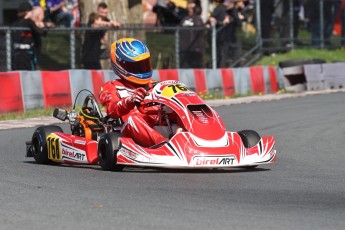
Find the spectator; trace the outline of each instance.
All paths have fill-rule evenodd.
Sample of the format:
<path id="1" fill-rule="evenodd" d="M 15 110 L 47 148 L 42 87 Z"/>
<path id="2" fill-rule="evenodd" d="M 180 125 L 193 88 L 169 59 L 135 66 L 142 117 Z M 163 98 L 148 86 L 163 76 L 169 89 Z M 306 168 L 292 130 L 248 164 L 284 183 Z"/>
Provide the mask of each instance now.
<path id="1" fill-rule="evenodd" d="M 234 0 L 231 2 L 227 2 L 228 6 L 228 13 L 230 18 L 229 27 L 229 48 L 228 50 L 229 52 L 227 56 L 233 58 L 231 59 L 235 60 L 240 56 L 241 48 L 241 42 L 238 40 L 237 35 L 238 28 L 242 28 L 242 22 L 246 20 L 246 16 L 243 12 L 245 6 L 243 0 Z"/>
<path id="2" fill-rule="evenodd" d="M 121 26 L 121 23 L 117 22 L 118 21 L 113 21 L 108 18 L 108 5 L 104 2 L 102 2 L 98 4 L 97 11 L 98 15 L 102 18 L 103 21 L 111 23 L 110 24 L 110 26 L 117 27 Z"/>
<path id="3" fill-rule="evenodd" d="M 193 30 L 187 29 L 189 30 L 182 30 L 180 33 L 180 52 L 181 68 L 204 68 L 203 62 L 204 63 L 203 59 L 204 45 L 204 29 L 197 30 Z M 184 17 L 181 22 L 180 25 L 184 27 L 202 27 L 204 24 L 201 18 L 201 14 L 202 10 L 200 0 L 189 1 L 187 8 L 188 12 L 188 16 Z"/>
<path id="4" fill-rule="evenodd" d="M 95 28 L 97 29 L 93 30 L 87 30 L 85 34 L 83 45 L 82 47 L 83 57 L 82 61 L 85 69 L 101 69 L 100 58 L 102 52 L 101 47 L 102 43 L 108 42 L 104 40 L 104 36 L 106 32 L 105 30 L 98 29 L 96 28 L 108 27 L 112 25 L 110 22 L 107 22 L 103 21 L 102 17 L 99 15 L 95 13 L 91 13 L 89 16 L 88 23 L 88 27 Z"/>
<path id="5" fill-rule="evenodd" d="M 55 25 L 62 25 L 66 27 L 71 27 L 72 15 L 69 13 L 68 12 L 65 6 L 64 0 L 46 0 L 46 2 L 47 12 L 50 18 Z"/>
<path id="6" fill-rule="evenodd" d="M 275 0 L 263 0 L 265 1 L 260 1 L 260 13 L 261 15 L 260 20 L 261 36 L 263 40 L 263 44 L 262 44 L 264 51 L 265 54 L 268 55 L 272 52 L 268 50 L 272 47 L 272 42 L 268 41 L 272 36 L 271 31 L 272 33 L 272 22 L 273 14 L 275 10 L 275 6 L 274 4 Z"/>
<path id="7" fill-rule="evenodd" d="M 102 2 L 98 4 L 97 8 L 97 12 L 98 14 L 101 18 L 104 23 L 103 27 L 112 27 L 117 28 L 121 26 L 121 23 L 109 19 L 108 14 L 109 10 L 108 9 L 108 5 L 104 2 Z M 103 39 L 102 38 L 103 41 L 101 49 L 101 53 L 100 58 L 103 59 L 105 59 L 109 64 L 109 60 L 110 56 L 109 57 L 110 52 L 110 48 L 109 50 L 110 45 L 108 41 L 109 41 L 109 33 L 106 31 L 105 31 Z M 105 62 L 101 63 L 105 66 Z"/>
<path id="8" fill-rule="evenodd" d="M 209 17 L 209 22 L 216 25 L 217 33 L 217 37 L 216 41 L 217 45 L 216 49 L 217 51 L 217 67 L 220 68 L 225 67 L 225 63 L 227 59 L 228 47 L 229 43 L 228 39 L 229 31 L 229 27 L 228 25 L 230 21 L 230 17 L 228 16 L 227 11 L 228 10 L 224 3 L 224 0 L 216 0 L 216 6 L 211 14 L 210 19 Z"/>
<path id="9" fill-rule="evenodd" d="M 41 46 L 41 42 L 40 37 L 46 34 L 46 31 L 36 25 L 32 19 L 32 8 L 31 4 L 27 2 L 24 2 L 19 5 L 18 10 L 18 18 L 20 18 L 11 25 L 14 27 L 24 27 L 30 29 L 23 31 L 14 31 L 12 39 L 13 43 L 12 66 L 12 70 L 36 70 L 37 58 L 37 50 Z"/>
<path id="10" fill-rule="evenodd" d="M 53 24 L 48 22 L 49 23 L 44 22 L 44 11 L 42 7 L 38 6 L 34 6 L 32 10 L 31 20 L 35 23 L 38 28 L 49 27 L 55 26 Z M 36 41 L 34 45 L 35 51 L 37 58 L 37 63 L 40 63 L 41 58 L 42 42 L 41 36 L 37 36 L 36 39 Z"/>
<path id="11" fill-rule="evenodd" d="M 308 0 L 307 3 L 307 7 L 309 10 L 309 17 L 312 36 L 311 35 L 312 45 L 316 47 L 320 47 L 321 43 L 321 32 L 320 11 L 320 3 L 319 1 L 315 2 L 315 0 Z M 324 14 L 322 18 L 323 18 L 323 22 L 324 28 L 323 33 L 324 43 L 327 45 L 331 45 L 330 38 L 332 34 L 333 28 L 333 16 L 334 18 L 333 6 L 334 2 L 328 1 L 324 1 L 323 4 L 323 10 Z"/>
<path id="12" fill-rule="evenodd" d="M 287 40 L 290 36 L 291 27 L 290 10 L 290 0 L 282 0 L 282 13 L 280 27 L 281 27 L 280 32 L 280 37 L 282 40 L 282 45 L 291 48 L 291 41 Z M 302 44 L 298 39 L 298 34 L 300 25 L 300 21 L 299 14 L 302 4 L 300 0 L 293 0 L 292 6 L 293 18 L 293 26 L 292 24 L 293 32 L 293 37 L 294 41 L 297 45 L 301 45 Z"/>
<path id="13" fill-rule="evenodd" d="M 51 22 L 47 21 L 45 21 L 45 12 L 43 8 L 43 7 L 38 6 L 34 6 L 32 12 L 32 18 L 31 18 L 35 23 L 38 27 L 42 28 L 43 27 L 52 27 L 56 26 Z"/>
<path id="14" fill-rule="evenodd" d="M 52 21 L 52 19 L 50 17 L 49 11 L 46 6 L 46 0 L 32 0 L 28 2 L 30 2 L 30 3 L 33 7 L 33 8 L 37 7 L 41 7 L 43 9 L 44 13 L 44 17 L 43 21 L 47 26 L 48 27 L 54 27 L 55 25 Z"/>
<path id="15" fill-rule="evenodd" d="M 178 7 L 170 0 L 165 0 L 163 1 L 157 1 L 157 3 L 153 8 L 153 12 L 157 14 L 157 24 L 160 23 L 160 25 L 165 26 L 174 26 L 179 25 L 183 17 L 184 18 L 187 14 L 187 10 L 180 7 Z"/>

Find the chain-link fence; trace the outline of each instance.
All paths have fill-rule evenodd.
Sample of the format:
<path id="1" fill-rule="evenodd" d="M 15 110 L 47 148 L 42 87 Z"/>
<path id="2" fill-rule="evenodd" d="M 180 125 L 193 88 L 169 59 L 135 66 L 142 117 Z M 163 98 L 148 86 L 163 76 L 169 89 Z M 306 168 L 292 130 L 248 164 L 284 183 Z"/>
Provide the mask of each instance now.
<path id="1" fill-rule="evenodd" d="M 184 27 L 180 26 L 166 27 L 156 26 L 126 25 L 116 29 L 107 29 L 108 43 L 102 46 L 101 65 L 103 69 L 109 69 L 109 49 L 112 41 L 122 37 L 135 37 L 146 42 L 151 52 L 153 68 L 157 69 L 180 68 L 212 68 L 242 66 L 247 66 L 252 64 L 263 55 L 286 51 L 297 48 L 339 48 L 345 44 L 345 23 L 345 1 L 333 0 L 256 0 L 252 8 L 247 13 L 247 19 L 237 31 L 236 36 L 236 42 L 227 42 L 230 35 L 231 23 L 221 27 L 212 26 L 206 27 Z M 85 68 L 83 64 L 83 44 L 86 32 L 95 29 L 83 27 L 76 28 L 49 28 L 47 35 L 42 38 L 42 46 L 38 61 L 38 69 L 45 70 L 80 69 Z M 12 65 L 15 60 L 13 56 L 13 46 L 12 37 L 14 32 L 24 28 L 0 27 L 0 71 L 7 71 L 12 70 Z M 225 30 L 225 42 L 219 42 L 221 35 Z M 189 48 L 197 43 L 197 50 Z M 95 59 L 99 56 L 95 54 Z"/>
<path id="2" fill-rule="evenodd" d="M 259 11 L 260 16 L 258 21 L 261 26 L 256 28 L 262 43 L 262 51 L 268 54 L 280 52 L 285 52 L 292 49 L 300 48 L 333 49 L 343 47 L 345 44 L 345 0 L 257 0 L 256 5 L 260 4 Z"/>

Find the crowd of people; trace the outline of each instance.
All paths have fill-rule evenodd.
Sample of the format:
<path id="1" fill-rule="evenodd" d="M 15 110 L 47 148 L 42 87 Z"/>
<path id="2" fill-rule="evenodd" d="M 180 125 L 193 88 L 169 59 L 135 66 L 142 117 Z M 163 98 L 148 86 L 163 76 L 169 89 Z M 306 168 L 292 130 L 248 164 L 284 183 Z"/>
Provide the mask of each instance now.
<path id="1" fill-rule="evenodd" d="M 67 8 L 66 1 L 62 0 L 35 0 L 21 3 L 17 10 L 18 19 L 12 23 L 11 27 L 19 27 L 28 28 L 25 30 L 14 30 L 12 37 L 12 70 L 36 70 L 41 55 L 42 41 L 42 36 L 47 35 L 47 28 L 59 26 L 67 28 L 76 25 L 76 21 L 74 21 L 71 13 Z M 95 12 L 89 13 L 87 27 L 91 28 L 86 31 L 83 39 L 82 50 L 82 61 L 84 69 L 101 69 L 100 58 L 109 58 L 109 48 L 108 34 L 106 30 L 107 27 L 120 27 L 120 22 L 109 20 L 108 15 L 109 9 L 105 2 L 99 3 Z"/>
<path id="2" fill-rule="evenodd" d="M 186 7 L 176 6 L 173 0 L 158 0 L 152 10 L 157 14 L 157 23 L 163 26 L 181 26 L 179 50 L 181 68 L 201 68 L 205 67 L 204 55 L 206 47 L 210 42 L 210 36 L 206 36 L 207 30 L 204 29 L 215 25 L 217 33 L 216 45 L 217 49 L 217 67 L 220 68 L 229 66 L 229 61 L 237 60 L 241 53 L 241 41 L 238 37 L 238 31 L 245 25 L 254 25 L 256 21 L 254 6 L 256 0 L 210 0 L 207 9 L 203 9 L 203 2 L 199 0 L 189 0 Z M 320 8 L 319 1 L 311 0 L 293 0 L 291 5 L 291 0 L 260 0 L 260 29 L 263 40 L 263 48 L 271 51 L 274 27 L 278 32 L 282 47 L 287 47 L 291 46 L 291 40 L 285 38 L 291 38 L 291 26 L 293 26 L 293 39 L 295 45 L 304 45 L 298 38 L 301 21 L 307 22 L 311 33 L 311 45 L 320 47 L 321 41 L 320 37 L 322 33 L 326 45 L 330 44 L 335 21 L 340 20 L 342 28 L 342 45 L 345 45 L 345 0 L 335 0 L 323 1 L 323 24 L 324 31 L 320 32 Z M 79 24 L 71 10 L 78 0 L 31 0 L 20 5 L 18 9 L 18 20 L 12 26 L 30 28 L 27 32 L 15 31 L 13 37 L 12 70 L 35 70 L 40 56 L 42 44 L 41 37 L 48 33 L 44 28 L 59 26 L 68 28 Z M 118 28 L 121 24 L 108 18 L 109 9 L 105 2 L 100 2 L 97 7 L 87 18 L 87 29 L 83 36 L 82 53 L 82 63 L 84 69 L 102 69 L 100 59 L 109 57 L 110 42 L 107 27 Z M 291 24 L 291 14 L 293 19 L 293 24 Z M 289 10 L 293 10 L 292 15 Z"/>
<path id="3" fill-rule="evenodd" d="M 14 30 L 12 37 L 12 70 L 36 70 L 41 56 L 42 43 L 42 39 L 41 37 L 47 34 L 46 28 L 58 26 L 71 27 L 73 20 L 73 16 L 67 9 L 66 2 L 63 0 L 35 0 L 31 1 L 23 2 L 18 6 L 17 13 L 17 20 L 11 24 L 12 27 L 23 27 L 29 30 Z"/>
<path id="4" fill-rule="evenodd" d="M 263 46 L 265 53 L 269 55 L 277 51 L 283 51 L 291 49 L 292 44 L 299 46 L 306 45 L 299 38 L 299 31 L 302 26 L 309 30 L 311 35 L 310 44 L 315 47 L 321 47 L 322 42 L 326 47 L 331 45 L 331 37 L 334 32 L 336 20 L 340 26 L 341 46 L 345 46 L 345 0 L 324 0 L 321 5 L 319 0 L 260 0 L 260 30 L 263 41 Z M 175 6 L 172 0 L 164 0 L 163 3 L 159 1 L 153 9 L 157 14 L 158 22 L 162 25 L 175 26 L 173 25 L 192 26 L 201 26 L 210 27 L 210 24 L 215 24 L 217 29 L 217 67 L 225 67 L 229 66 L 229 61 L 236 60 L 239 56 L 241 52 L 241 41 L 237 38 L 238 30 L 245 27 L 255 31 L 256 22 L 255 9 L 255 0 L 210 0 L 207 9 L 201 9 L 200 0 L 190 0 L 187 9 Z M 196 64 L 196 59 L 200 64 L 200 56 L 198 52 L 204 49 L 205 42 L 201 42 L 197 43 L 197 38 L 202 39 L 199 32 L 187 31 L 183 37 L 180 47 L 180 57 L 184 60 L 185 54 L 194 52 L 194 59 L 187 58 L 192 63 L 186 63 L 182 61 L 181 66 L 188 66 L 201 67 Z M 190 18 L 190 4 L 197 4 L 197 13 L 192 13 L 197 17 L 201 18 L 201 11 L 207 11 L 207 17 L 203 19 L 203 23 L 187 23 L 190 21 L 197 21 Z M 321 6 L 323 11 L 323 17 L 321 17 L 321 12 Z M 321 33 L 321 25 L 323 21 L 323 30 Z M 277 41 L 280 41 L 277 48 L 276 46 Z"/>

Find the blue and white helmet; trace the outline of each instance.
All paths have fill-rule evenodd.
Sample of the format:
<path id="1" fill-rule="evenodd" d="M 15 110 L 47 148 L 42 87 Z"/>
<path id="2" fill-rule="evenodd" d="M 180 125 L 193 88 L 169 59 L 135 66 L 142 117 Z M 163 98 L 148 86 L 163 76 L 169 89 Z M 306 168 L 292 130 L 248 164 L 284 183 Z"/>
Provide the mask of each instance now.
<path id="1" fill-rule="evenodd" d="M 140 85 L 145 85 L 149 83 L 151 79 L 152 75 L 152 66 L 151 62 L 150 53 L 145 43 L 136 39 L 132 38 L 123 38 L 114 42 L 111 47 L 111 54 L 110 52 L 112 68 L 114 72 L 121 78 L 132 83 Z"/>

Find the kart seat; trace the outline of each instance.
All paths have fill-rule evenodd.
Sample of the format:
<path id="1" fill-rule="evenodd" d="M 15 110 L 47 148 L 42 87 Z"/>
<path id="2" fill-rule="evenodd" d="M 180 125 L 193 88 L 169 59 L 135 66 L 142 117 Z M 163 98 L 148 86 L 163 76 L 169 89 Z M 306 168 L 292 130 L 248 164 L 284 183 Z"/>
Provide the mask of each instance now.
<path id="1" fill-rule="evenodd" d="M 167 126 L 154 126 L 153 128 L 157 131 L 162 135 L 167 138 L 169 138 L 170 132 L 169 127 Z M 175 124 L 171 125 L 172 130 L 174 134 L 175 134 L 178 129 L 182 129 L 181 128 L 179 125 Z"/>

